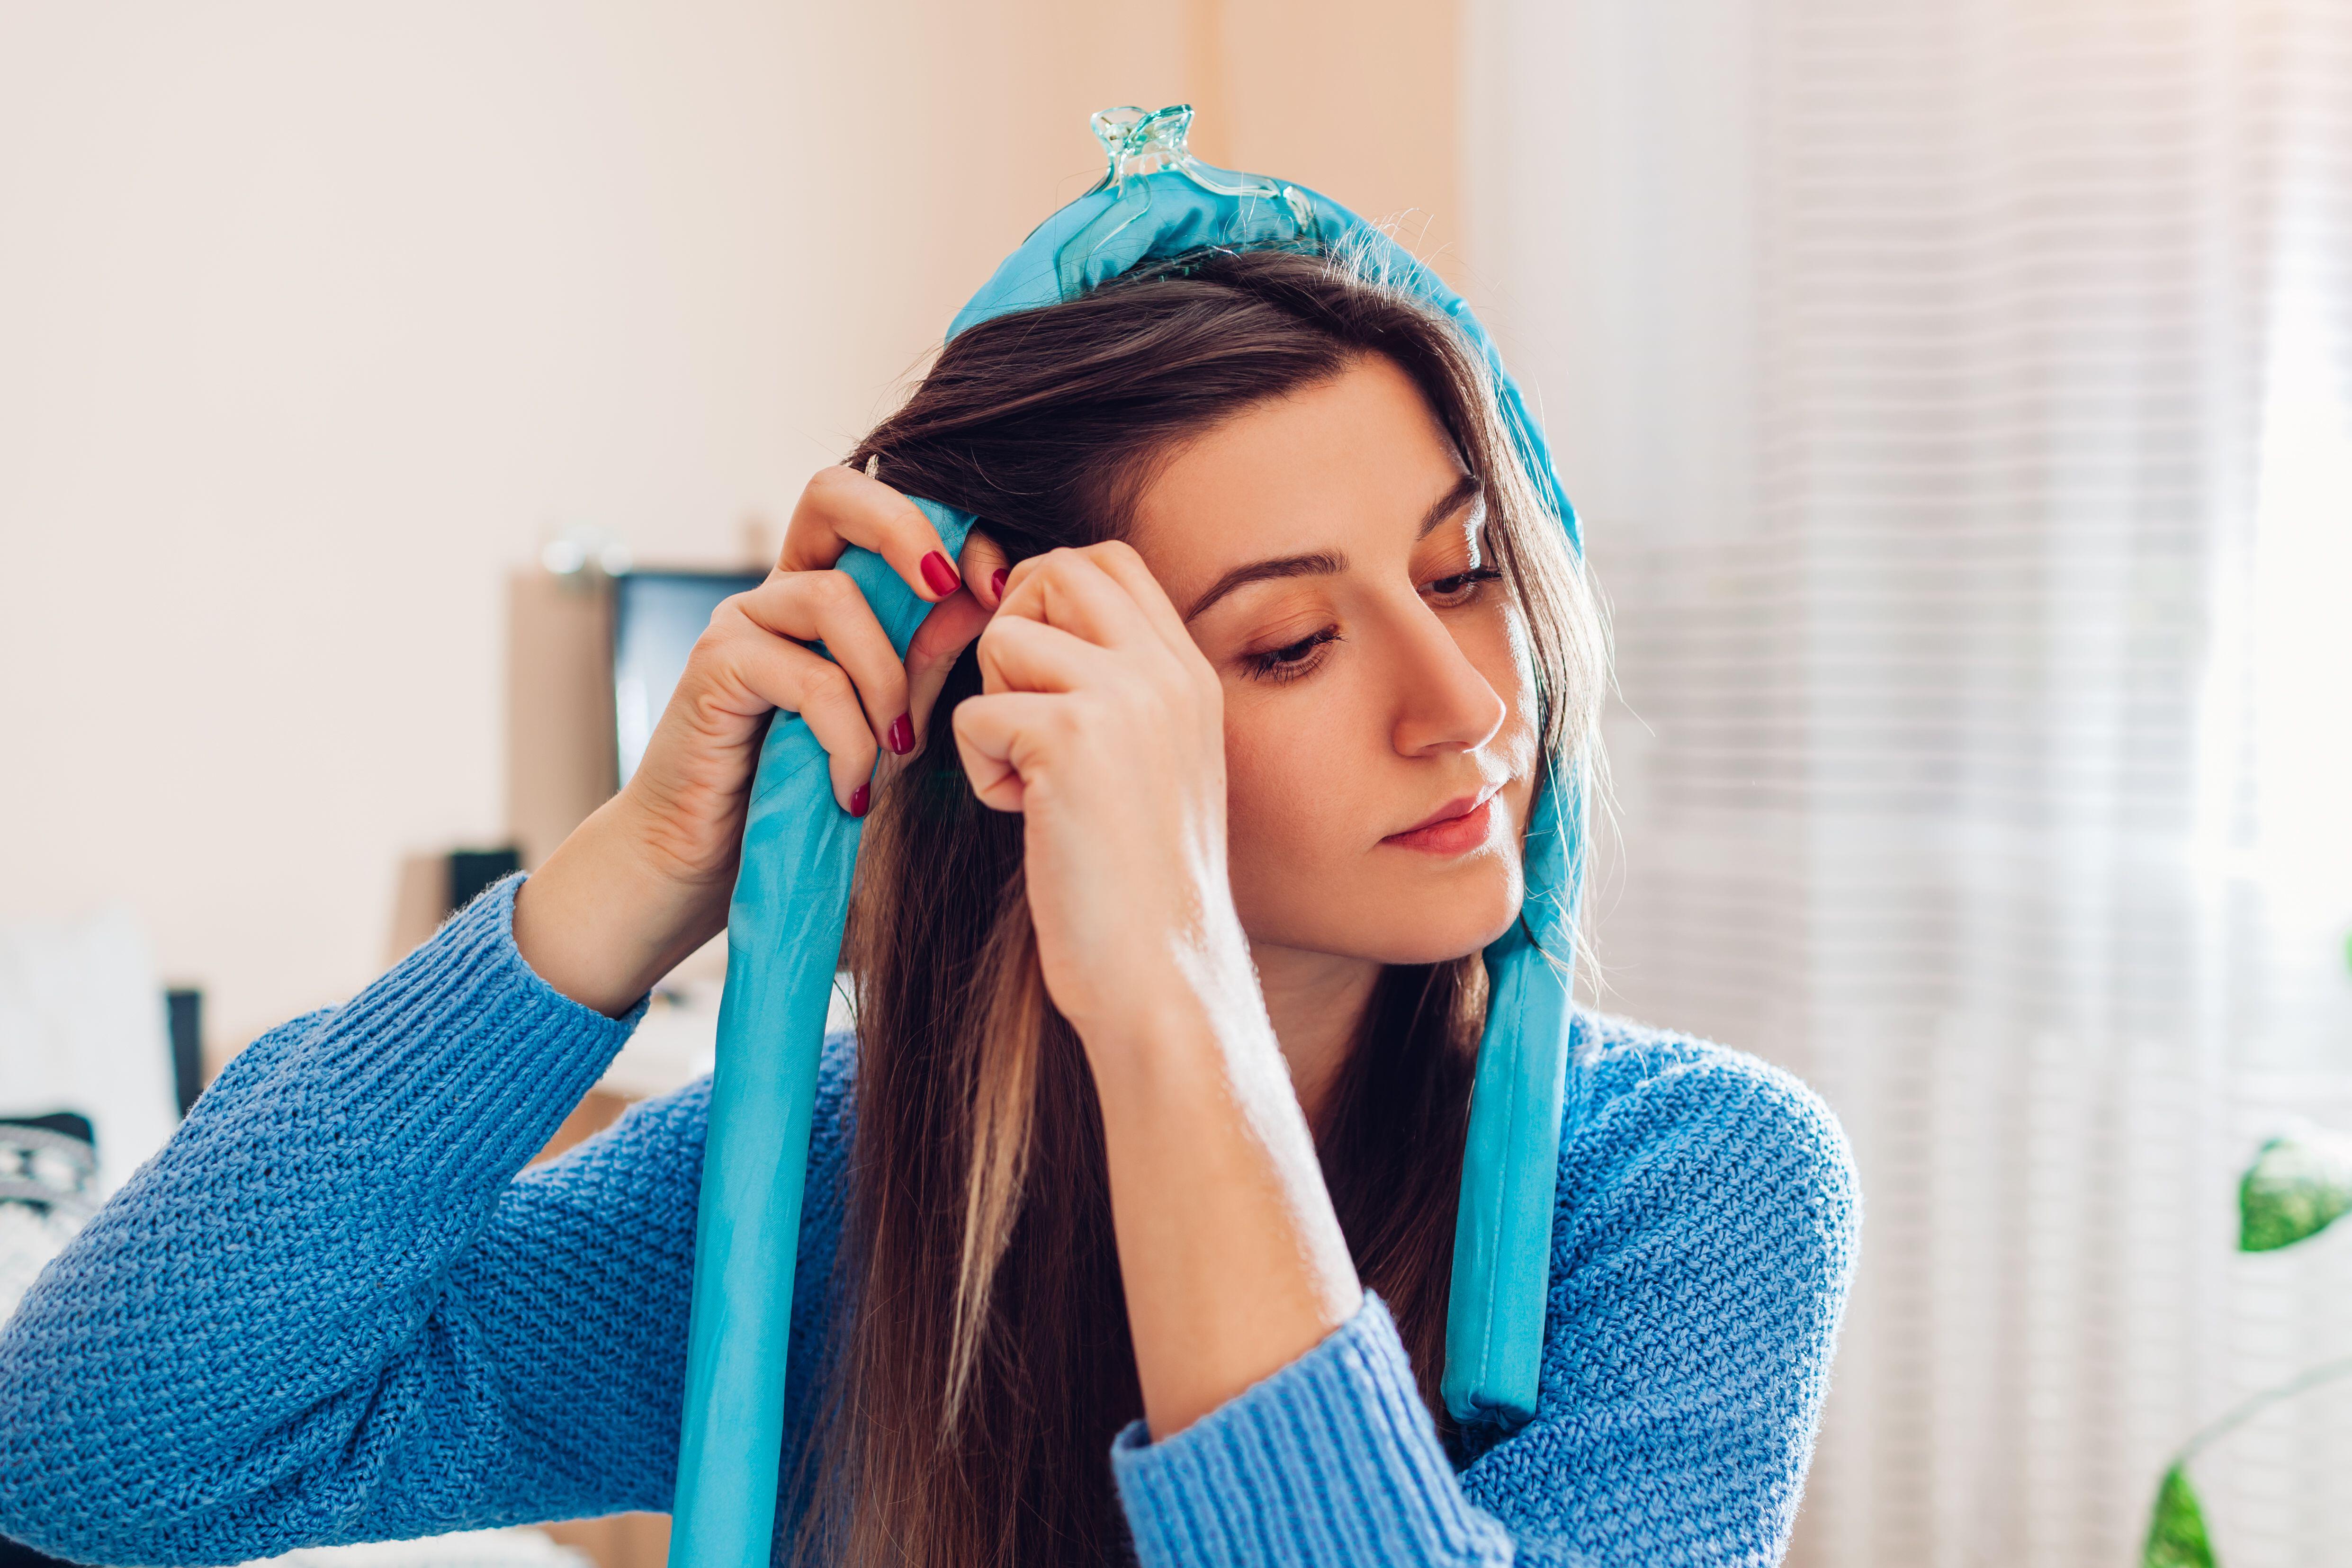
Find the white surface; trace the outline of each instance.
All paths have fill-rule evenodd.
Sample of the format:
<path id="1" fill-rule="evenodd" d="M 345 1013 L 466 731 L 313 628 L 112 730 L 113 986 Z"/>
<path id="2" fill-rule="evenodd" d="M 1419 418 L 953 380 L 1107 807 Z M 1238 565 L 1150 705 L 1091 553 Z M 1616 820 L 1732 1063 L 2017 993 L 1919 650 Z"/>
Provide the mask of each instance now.
<path id="1" fill-rule="evenodd" d="M 542 1532 L 527 1527 L 458 1532 L 406 1542 L 368 1542 L 335 1547 L 307 1548 L 256 1562 L 278 1568 L 587 1568 L 592 1561 L 583 1553 L 560 1544 Z"/>
<path id="2" fill-rule="evenodd" d="M 129 912 L 119 907 L 68 923 L 0 925 L 0 1115 L 26 1116 L 70 1110 L 88 1117 L 93 1126 L 97 1157 L 96 1195 L 109 1195 L 167 1139 L 178 1120 L 164 1001 L 145 938 Z"/>

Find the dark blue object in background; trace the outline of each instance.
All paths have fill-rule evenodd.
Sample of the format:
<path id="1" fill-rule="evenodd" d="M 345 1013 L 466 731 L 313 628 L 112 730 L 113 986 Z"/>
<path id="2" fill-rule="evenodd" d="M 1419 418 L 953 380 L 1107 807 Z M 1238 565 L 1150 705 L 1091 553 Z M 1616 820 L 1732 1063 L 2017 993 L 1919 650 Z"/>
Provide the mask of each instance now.
<path id="1" fill-rule="evenodd" d="M 614 579 L 614 610 L 612 666 L 617 760 L 616 783 L 625 786 L 640 761 L 654 727 L 677 685 L 694 644 L 722 600 L 759 585 L 763 574 L 685 571 L 633 571 Z"/>

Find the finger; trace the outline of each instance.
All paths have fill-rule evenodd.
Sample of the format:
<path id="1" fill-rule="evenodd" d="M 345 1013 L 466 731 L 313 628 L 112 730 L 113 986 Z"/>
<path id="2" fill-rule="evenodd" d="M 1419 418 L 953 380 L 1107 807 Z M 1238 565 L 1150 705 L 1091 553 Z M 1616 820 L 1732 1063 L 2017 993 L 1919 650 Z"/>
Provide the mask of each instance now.
<path id="1" fill-rule="evenodd" d="M 966 586 L 982 604 L 992 612 L 1001 601 L 1002 593 L 997 580 L 1009 574 L 1010 563 L 1006 549 L 976 526 L 969 531 L 958 564 Z"/>
<path id="2" fill-rule="evenodd" d="M 1008 693 L 971 697 L 957 706 L 950 720 L 961 763 L 978 798 L 990 808 L 1011 812 L 1022 810 L 1025 795 L 1024 772 L 1035 767 L 1051 747 L 1066 740 L 1076 717 L 1075 706 L 1066 695 L 1038 693 Z"/>
<path id="3" fill-rule="evenodd" d="M 1143 619 L 1130 594 L 1084 550 L 1065 548 L 1021 561 L 1011 572 L 999 614 L 1020 616 L 1055 625 L 1106 648 L 1131 647 L 1159 638 Z"/>
<path id="4" fill-rule="evenodd" d="M 1087 547 L 1084 552 L 1103 572 L 1124 589 L 1143 614 L 1145 621 L 1169 647 L 1181 652 L 1197 653 L 1198 647 L 1171 598 L 1139 552 L 1123 540 L 1110 540 Z"/>
<path id="5" fill-rule="evenodd" d="M 981 637 L 978 656 L 986 695 L 1007 691 L 1065 693 L 1087 686 L 1101 686 L 1116 677 L 1116 654 L 1064 629 L 1019 616 L 997 617 Z"/>
<path id="6" fill-rule="evenodd" d="M 918 746 L 928 733 L 930 715 L 959 655 L 990 622 L 992 612 L 979 602 L 968 580 L 966 589 L 940 602 L 929 612 L 910 642 L 905 666 L 908 707 Z"/>
<path id="7" fill-rule="evenodd" d="M 779 570 L 755 588 L 726 601 L 744 617 L 750 630 L 770 636 L 825 643 L 825 652 L 846 671 L 858 693 L 874 738 L 898 754 L 911 748 L 912 719 L 901 726 L 898 721 L 910 713 L 906 668 L 856 581 L 844 571 L 823 570 L 787 571 Z"/>
<path id="8" fill-rule="evenodd" d="M 962 581 L 944 550 L 942 538 L 929 518 L 900 492 L 852 468 L 835 465 L 818 471 L 804 487 L 788 526 L 777 567 L 785 571 L 813 570 L 835 566 L 846 544 L 854 544 L 879 554 L 922 599 L 935 602 L 956 591 Z"/>
<path id="9" fill-rule="evenodd" d="M 719 668 L 771 706 L 801 716 L 828 756 L 828 769 L 835 799 L 845 810 L 852 810 L 855 792 L 871 779 L 879 751 L 850 678 L 842 667 L 813 650 L 769 636 L 743 635 L 728 640 Z"/>

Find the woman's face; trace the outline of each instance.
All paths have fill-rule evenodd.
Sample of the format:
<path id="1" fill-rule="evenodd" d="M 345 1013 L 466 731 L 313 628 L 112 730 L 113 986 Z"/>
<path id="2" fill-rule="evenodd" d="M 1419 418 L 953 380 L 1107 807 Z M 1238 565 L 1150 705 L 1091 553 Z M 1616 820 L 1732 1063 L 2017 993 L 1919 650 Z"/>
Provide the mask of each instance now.
<path id="1" fill-rule="evenodd" d="M 1521 839 L 1538 762 L 1537 699 L 1524 623 L 1483 544 L 1487 508 L 1414 382 L 1385 357 L 1369 356 L 1329 381 L 1245 411 L 1183 446 L 1141 496 L 1129 537 L 1223 681 L 1231 877 L 1238 915 L 1253 943 L 1395 963 L 1433 963 L 1475 951 L 1507 930 L 1522 903 Z"/>

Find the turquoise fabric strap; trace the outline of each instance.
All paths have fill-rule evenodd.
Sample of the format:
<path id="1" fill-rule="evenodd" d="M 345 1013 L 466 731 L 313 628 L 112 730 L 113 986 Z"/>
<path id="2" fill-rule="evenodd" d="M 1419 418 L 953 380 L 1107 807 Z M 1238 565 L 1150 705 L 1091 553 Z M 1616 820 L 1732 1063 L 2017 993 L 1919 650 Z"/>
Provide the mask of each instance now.
<path id="1" fill-rule="evenodd" d="M 683 1421 L 669 1563 L 762 1568 L 768 1563 L 776 1504 L 797 1244 L 818 1062 L 839 957 L 861 822 L 835 800 L 825 751 L 799 715 L 778 712 L 762 746 L 730 914 L 728 960 L 698 1206 Z M 928 608 L 878 554 L 852 548 L 838 563 L 857 583 L 902 658 Z M 972 523 L 969 514 L 918 498 L 953 559 Z"/>
<path id="2" fill-rule="evenodd" d="M 834 800 L 824 753 L 798 715 L 778 713 L 761 751 L 733 901 L 698 1219 L 685 1402 L 670 1561 L 673 1568 L 761 1568 L 769 1560 L 778 1493 L 789 1321 L 815 1077 L 861 825 Z M 1555 758 L 1526 833 L 1526 898 L 1520 922 L 1485 951 L 1493 993 L 1475 1072 L 1454 1256 L 1443 1396 L 1458 1420 L 1516 1427 L 1534 1415 L 1544 1322 L 1570 1017 L 1569 969 L 1580 871 L 1581 793 L 1574 771 Z M 1461 299 L 1426 267 L 1346 209 L 1310 190 L 1205 168 L 1182 152 L 1181 121 L 1153 168 L 1118 162 L 1103 184 L 1041 224 L 952 321 L 950 337 L 994 316 L 1059 302 L 1139 265 L 1211 246 L 1304 245 L 1355 254 L 1374 275 L 1444 309 L 1488 361 L 1518 453 L 1574 545 L 1579 533 L 1543 440 L 1488 336 Z M 928 608 L 877 555 L 852 547 L 838 563 L 856 579 L 902 655 Z M 952 559 L 974 521 L 969 514 L 918 497 Z M 1172 110 L 1138 122 L 1146 137 Z"/>

